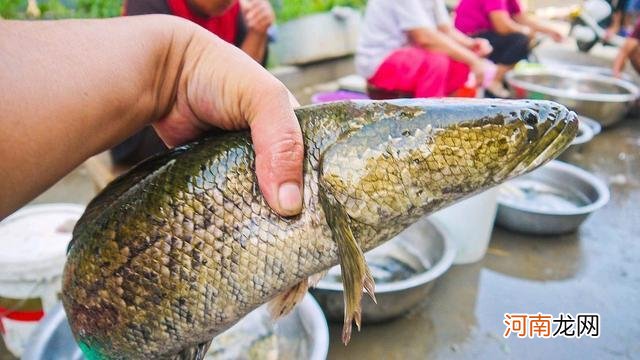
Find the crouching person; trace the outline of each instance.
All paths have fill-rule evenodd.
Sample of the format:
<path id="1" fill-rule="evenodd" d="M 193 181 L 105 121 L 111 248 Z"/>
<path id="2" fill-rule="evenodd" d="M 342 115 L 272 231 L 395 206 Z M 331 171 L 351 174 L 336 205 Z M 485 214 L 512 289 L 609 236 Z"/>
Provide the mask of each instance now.
<path id="1" fill-rule="evenodd" d="M 548 35 L 558 42 L 563 40 L 563 35 L 551 27 L 532 16 L 527 14 L 523 6 L 519 0 L 461 0 L 456 10 L 455 26 L 466 35 L 475 36 L 487 39 L 493 47 L 493 52 L 489 55 L 489 59 L 498 64 L 498 72 L 493 83 L 487 89 L 497 97 L 508 97 L 509 93 L 503 86 L 504 75 L 520 61 L 528 58 L 531 49 L 530 45 L 535 39 L 537 33 Z"/>
<path id="2" fill-rule="evenodd" d="M 362 30 L 356 56 L 356 65 L 358 72 L 368 80 L 370 96 L 375 99 L 398 97 L 441 97 L 449 95 L 465 85 L 471 70 L 478 82 L 482 82 L 486 74 L 490 75 L 494 68 L 493 64 L 484 58 L 493 50 L 485 39 L 473 39 L 456 30 L 452 25 L 443 0 L 368 0 L 365 16 L 365 24 Z"/>
<path id="3" fill-rule="evenodd" d="M 613 73 L 619 78 L 628 59 L 636 72 L 640 74 L 640 22 L 638 22 L 635 27 L 632 33 L 625 41 L 618 52 L 613 64 Z"/>

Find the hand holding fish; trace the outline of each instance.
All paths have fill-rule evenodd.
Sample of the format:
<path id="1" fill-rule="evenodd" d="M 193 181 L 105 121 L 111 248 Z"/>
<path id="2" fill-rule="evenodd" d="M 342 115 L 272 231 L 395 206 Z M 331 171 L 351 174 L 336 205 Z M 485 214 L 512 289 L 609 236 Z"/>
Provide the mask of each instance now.
<path id="1" fill-rule="evenodd" d="M 293 112 L 296 102 L 281 83 L 247 56 L 194 24 L 170 16 L 151 15 L 131 18 L 45 22 L 0 21 L 0 57 L 11 71 L 3 73 L 0 88 L 3 98 L 0 107 L 0 136 L 0 176 L 0 220 L 27 202 L 90 157 L 119 143 L 136 131 L 152 122 L 167 145 L 175 146 L 195 138 L 212 128 L 234 130 L 250 127 L 257 155 L 256 170 L 260 188 L 270 206 L 282 215 L 293 215 L 300 211 L 303 146 L 300 129 Z"/>
<path id="2" fill-rule="evenodd" d="M 293 111 L 297 102 L 283 84 L 239 50 L 224 43 L 205 31 L 194 29 L 192 37 L 181 61 L 179 71 L 168 71 L 180 75 L 175 81 L 175 97 L 166 116 L 153 124 L 162 139 L 171 147 L 193 140 L 212 127 L 228 130 L 236 130 L 250 128 L 256 153 L 256 170 L 261 190 L 271 207 L 281 214 L 287 216 L 295 215 L 301 210 L 302 200 L 301 192 L 303 148 L 301 130 Z"/>

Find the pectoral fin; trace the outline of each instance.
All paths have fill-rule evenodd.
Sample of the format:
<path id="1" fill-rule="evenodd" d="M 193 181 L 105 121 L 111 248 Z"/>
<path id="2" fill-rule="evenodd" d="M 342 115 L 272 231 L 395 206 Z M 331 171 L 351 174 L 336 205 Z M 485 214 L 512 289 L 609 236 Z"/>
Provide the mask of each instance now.
<path id="1" fill-rule="evenodd" d="M 208 350 L 211 344 L 212 340 L 201 343 L 184 349 L 179 353 L 172 357 L 172 360 L 202 360 L 205 358 L 207 350 Z"/>
<path id="2" fill-rule="evenodd" d="M 320 190 L 320 201 L 324 210 L 327 221 L 338 248 L 344 292 L 344 300 L 345 304 L 344 321 L 342 340 L 345 345 L 349 342 L 352 330 L 352 325 L 354 320 L 359 331 L 361 323 L 361 300 L 364 287 L 372 300 L 376 301 L 374 293 L 375 284 L 373 278 L 367 265 L 365 259 L 363 252 L 354 237 L 350 224 L 350 219 L 343 207 L 328 195 L 328 191 Z"/>
<path id="3" fill-rule="evenodd" d="M 307 280 L 305 279 L 281 294 L 271 300 L 267 306 L 270 313 L 273 319 L 277 319 L 291 312 L 296 305 L 304 298 L 309 286 Z"/>
<path id="4" fill-rule="evenodd" d="M 325 270 L 325 271 L 320 272 L 313 275 L 308 278 L 308 286 L 311 288 L 315 288 L 320 281 L 325 277 L 328 271 L 329 270 Z"/>

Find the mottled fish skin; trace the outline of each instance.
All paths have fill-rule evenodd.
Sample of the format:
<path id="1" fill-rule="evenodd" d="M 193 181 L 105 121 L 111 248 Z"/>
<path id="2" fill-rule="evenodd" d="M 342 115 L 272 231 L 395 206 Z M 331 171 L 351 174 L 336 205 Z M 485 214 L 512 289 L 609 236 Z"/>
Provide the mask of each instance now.
<path id="1" fill-rule="evenodd" d="M 298 217 L 282 218 L 270 209 L 259 191 L 254 171 L 254 153 L 248 132 L 238 132 L 208 137 L 146 161 L 108 186 L 90 205 L 76 227 L 63 278 L 63 301 L 74 335 L 88 358 L 171 358 L 185 349 L 208 341 L 238 321 L 251 310 L 316 273 L 338 264 L 338 249 L 319 197 L 328 197 L 344 210 L 356 240 L 364 252 L 393 237 L 424 215 L 542 165 L 567 148 L 577 131 L 577 117 L 559 104 L 543 101 L 400 100 L 387 102 L 342 102 L 296 109 L 304 136 L 306 155 L 304 169 L 304 210 Z"/>

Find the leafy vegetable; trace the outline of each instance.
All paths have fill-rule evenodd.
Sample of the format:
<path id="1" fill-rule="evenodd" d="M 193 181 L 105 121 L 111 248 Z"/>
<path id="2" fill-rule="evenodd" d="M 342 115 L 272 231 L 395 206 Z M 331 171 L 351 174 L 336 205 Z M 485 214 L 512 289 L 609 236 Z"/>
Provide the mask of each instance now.
<path id="1" fill-rule="evenodd" d="M 38 0 L 38 5 L 42 14 L 42 18 L 48 19 L 67 18 L 101 18 L 118 16 L 122 13 L 123 0 Z M 343 6 L 357 8 L 363 8 L 366 4 L 366 0 L 270 0 L 275 10 L 278 22 L 285 22 L 297 18 L 317 13 L 329 11 L 336 6 Z M 27 0 L 0 0 L 0 16 L 9 19 L 23 19 L 27 18 L 26 14 Z"/>
<path id="2" fill-rule="evenodd" d="M 276 12 L 278 22 L 283 22 L 309 15 L 329 11 L 336 6 L 341 6 L 357 8 L 362 8 L 366 6 L 366 0 L 270 0 Z"/>

